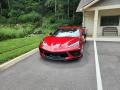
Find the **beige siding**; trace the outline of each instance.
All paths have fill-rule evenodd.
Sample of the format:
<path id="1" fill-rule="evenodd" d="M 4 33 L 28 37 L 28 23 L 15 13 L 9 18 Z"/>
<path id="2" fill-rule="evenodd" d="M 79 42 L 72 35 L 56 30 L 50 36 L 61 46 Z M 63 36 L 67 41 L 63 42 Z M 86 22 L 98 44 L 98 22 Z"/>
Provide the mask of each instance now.
<path id="1" fill-rule="evenodd" d="M 93 35 L 93 31 L 94 21 L 94 12 L 85 12 L 85 20 L 84 24 L 85 22 L 85 27 L 86 27 L 88 31 L 87 32 L 89 36 Z"/>
<path id="2" fill-rule="evenodd" d="M 103 26 L 100 26 L 101 15 L 102 16 L 107 16 L 120 15 L 120 9 L 112 9 L 108 10 L 105 10 L 99 11 L 99 15 L 98 19 L 99 17 L 98 24 L 97 35 L 100 36 L 102 35 L 102 32 Z M 85 26 L 88 30 L 88 35 L 93 35 L 94 19 L 94 11 L 86 11 L 84 17 L 85 15 Z M 117 27 L 119 31 L 119 36 L 120 34 L 120 25 L 118 26 Z M 119 24 L 120 24 L 120 23 L 119 22 Z"/>
<path id="3" fill-rule="evenodd" d="M 97 35 L 100 36 L 102 35 L 102 32 L 103 26 L 100 26 L 101 15 L 102 16 L 109 16 L 120 15 L 120 9 L 114 9 L 110 10 L 103 10 L 99 12 L 99 16 L 98 27 Z M 120 22 L 118 27 L 117 25 L 117 27 L 119 31 L 119 36 L 120 34 Z"/>

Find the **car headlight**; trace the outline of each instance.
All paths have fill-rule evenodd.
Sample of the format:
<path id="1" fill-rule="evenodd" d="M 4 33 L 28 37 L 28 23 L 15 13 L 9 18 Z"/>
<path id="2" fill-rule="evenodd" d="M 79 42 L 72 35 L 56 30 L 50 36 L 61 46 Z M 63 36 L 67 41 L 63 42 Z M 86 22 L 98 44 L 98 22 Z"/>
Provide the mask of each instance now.
<path id="1" fill-rule="evenodd" d="M 79 45 L 80 43 L 80 41 L 78 41 L 72 44 L 68 46 L 70 47 L 74 47 Z"/>

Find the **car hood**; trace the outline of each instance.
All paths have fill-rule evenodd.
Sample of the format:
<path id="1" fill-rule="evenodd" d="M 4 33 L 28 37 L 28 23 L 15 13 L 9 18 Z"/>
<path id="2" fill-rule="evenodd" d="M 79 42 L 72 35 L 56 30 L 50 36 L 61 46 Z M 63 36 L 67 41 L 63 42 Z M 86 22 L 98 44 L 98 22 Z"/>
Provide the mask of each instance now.
<path id="1" fill-rule="evenodd" d="M 80 45 L 75 46 L 71 47 L 69 46 L 72 44 L 81 40 L 80 39 L 79 37 L 58 37 L 52 36 L 48 36 L 43 39 L 43 43 L 39 45 L 41 46 L 40 47 L 44 49 L 45 50 L 53 52 L 60 52 L 73 50 L 81 48 L 80 47 Z"/>
<path id="2" fill-rule="evenodd" d="M 80 38 L 78 37 L 58 37 L 52 36 L 48 36 L 44 38 L 43 41 L 43 42 L 49 46 L 56 46 L 57 45 L 61 46 L 62 45 L 66 45 L 66 46 L 76 42 L 80 40 Z"/>

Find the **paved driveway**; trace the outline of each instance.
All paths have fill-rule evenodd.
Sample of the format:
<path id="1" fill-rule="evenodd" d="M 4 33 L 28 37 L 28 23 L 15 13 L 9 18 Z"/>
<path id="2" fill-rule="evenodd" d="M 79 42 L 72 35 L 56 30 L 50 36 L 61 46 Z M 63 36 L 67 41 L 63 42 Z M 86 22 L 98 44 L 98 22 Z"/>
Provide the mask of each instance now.
<path id="1" fill-rule="evenodd" d="M 97 42 L 98 50 L 98 55 L 100 64 L 101 74 L 103 86 L 103 90 L 120 90 L 120 43 L 110 42 Z"/>
<path id="2" fill-rule="evenodd" d="M 38 52 L 31 56 L 27 58 L 21 62 L 6 70 L 2 72 L 0 72 L 0 90 L 98 90 L 97 86 L 96 73 L 95 55 L 94 50 L 94 46 L 93 42 L 87 42 L 84 49 L 84 56 L 80 60 L 68 62 L 61 62 L 45 60 L 41 59 Z M 102 82 L 103 90 L 120 90 L 120 43 L 106 42 L 97 42 L 98 58 L 100 66 L 100 71 Z"/>

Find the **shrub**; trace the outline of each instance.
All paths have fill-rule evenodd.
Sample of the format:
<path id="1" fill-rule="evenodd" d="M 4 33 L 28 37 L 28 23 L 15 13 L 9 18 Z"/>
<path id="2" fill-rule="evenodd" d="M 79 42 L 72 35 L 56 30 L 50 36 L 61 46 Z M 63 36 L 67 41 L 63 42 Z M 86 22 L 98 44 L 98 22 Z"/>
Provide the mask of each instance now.
<path id="1" fill-rule="evenodd" d="M 16 25 L 12 26 L 14 25 L 8 26 L 2 26 L 4 25 L 0 26 L 1 30 L 0 31 L 0 40 L 3 40 L 15 38 L 21 38 L 26 36 L 32 33 L 33 32 L 33 28 L 32 30 L 33 26 L 31 25 L 21 25 L 17 24 L 19 25 Z"/>
<path id="2" fill-rule="evenodd" d="M 10 12 L 8 12 L 8 16 L 11 17 L 15 17 L 19 16 L 20 12 L 19 8 L 18 10 L 12 10 L 14 9 L 10 10 Z"/>
<path id="3" fill-rule="evenodd" d="M 0 15 L 0 23 L 6 23 L 7 21 L 7 19 L 3 16 Z"/>
<path id="4" fill-rule="evenodd" d="M 40 14 L 34 11 L 31 12 L 26 14 L 24 14 L 18 17 L 18 21 L 23 23 L 30 22 L 36 22 L 40 20 L 41 18 Z"/>
<path id="5" fill-rule="evenodd" d="M 8 23 L 15 24 L 17 23 L 17 17 L 12 17 L 8 19 L 7 23 L 10 24 Z"/>

